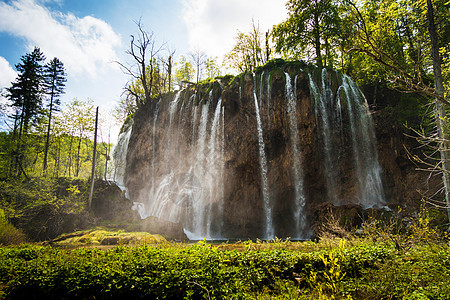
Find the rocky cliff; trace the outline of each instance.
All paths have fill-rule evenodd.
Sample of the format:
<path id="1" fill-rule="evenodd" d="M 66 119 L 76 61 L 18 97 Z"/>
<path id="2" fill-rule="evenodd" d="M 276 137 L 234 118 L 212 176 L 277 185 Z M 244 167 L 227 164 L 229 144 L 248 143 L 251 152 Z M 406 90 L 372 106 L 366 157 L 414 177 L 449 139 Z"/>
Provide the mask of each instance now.
<path id="1" fill-rule="evenodd" d="M 417 173 L 414 166 L 407 158 L 406 150 L 415 146 L 402 135 L 398 124 L 380 111 L 372 115 L 361 92 L 347 76 L 331 70 L 318 70 L 300 63 L 289 63 L 265 67 L 254 74 L 243 74 L 233 79 L 227 78 L 219 79 L 164 96 L 157 101 L 146 103 L 135 115 L 133 128 L 123 134 L 129 136 L 126 158 L 125 182 L 132 200 L 140 203 L 141 216 L 155 216 L 173 222 L 182 223 L 190 238 L 238 239 L 285 237 L 302 239 L 312 237 L 317 213 L 325 205 L 383 209 L 407 203 L 414 203 L 420 196 L 416 189 L 426 190 L 426 174 Z"/>

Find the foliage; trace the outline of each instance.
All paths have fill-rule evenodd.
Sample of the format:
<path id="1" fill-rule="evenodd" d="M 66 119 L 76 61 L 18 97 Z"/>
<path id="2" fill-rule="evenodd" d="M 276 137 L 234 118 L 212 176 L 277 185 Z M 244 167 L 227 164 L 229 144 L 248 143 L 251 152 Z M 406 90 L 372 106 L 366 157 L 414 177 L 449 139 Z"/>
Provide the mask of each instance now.
<path id="1" fill-rule="evenodd" d="M 91 169 L 91 161 L 93 150 L 93 142 L 88 134 L 92 134 L 92 131 L 75 131 L 74 125 L 78 118 L 68 119 L 68 115 L 64 113 L 63 114 L 55 116 L 53 124 L 53 132 L 51 136 L 47 162 L 47 174 L 53 177 L 66 176 L 75 176 L 78 168 L 78 177 L 85 178 L 89 177 Z M 26 135 L 27 146 L 24 150 L 22 159 L 25 163 L 23 168 L 29 177 L 36 177 L 42 175 L 42 168 L 44 157 L 45 139 L 45 133 L 34 133 Z M 11 174 L 11 153 L 14 149 L 13 133 L 0 132 L 0 178 L 10 178 Z M 98 152 L 97 163 L 98 177 L 102 177 L 106 163 L 106 157 Z M 102 142 L 98 147 L 101 148 L 109 147 L 107 143 Z"/>
<path id="2" fill-rule="evenodd" d="M 411 216 L 407 217 L 403 214 L 403 210 L 399 208 L 397 211 L 393 212 L 389 219 L 382 222 L 374 218 L 370 218 L 363 223 L 362 228 L 363 229 L 362 236 L 369 238 L 375 242 L 383 242 L 391 243 L 398 250 L 406 251 L 419 245 L 430 243 L 437 243 L 448 238 L 447 233 L 439 231 L 431 225 L 433 220 L 430 216 L 430 212 L 423 203 L 417 212 Z"/>
<path id="3" fill-rule="evenodd" d="M 163 50 L 163 45 L 157 46 L 155 37 L 153 32 L 149 32 L 145 30 L 140 19 L 136 24 L 138 28 L 137 35 L 131 35 L 130 47 L 126 52 L 134 62 L 128 65 L 117 61 L 124 73 L 130 76 L 131 80 L 125 87 L 125 93 L 129 96 L 133 97 L 138 107 L 151 100 L 154 95 L 161 93 L 161 89 L 165 89 L 166 82 L 170 83 L 171 72 L 171 58 L 173 53 L 169 54 L 167 61 L 164 59 L 159 59 L 159 53 Z"/>
<path id="4" fill-rule="evenodd" d="M 0 246 L 5 245 L 20 244 L 25 242 L 26 238 L 23 232 L 14 227 L 13 225 L 9 223 L 2 208 L 0 208 Z"/>
<path id="5" fill-rule="evenodd" d="M 235 38 L 236 42 L 232 50 L 225 56 L 225 60 L 236 70 L 240 72 L 251 72 L 268 61 L 270 58 L 271 50 L 268 43 L 269 33 L 264 34 L 260 31 L 259 24 L 256 25 L 252 19 L 252 30 L 248 33 L 240 32 L 240 30 Z"/>
<path id="6" fill-rule="evenodd" d="M 66 76 L 63 64 L 59 59 L 55 57 L 49 63 L 45 65 L 44 70 L 44 85 L 49 95 L 48 114 L 48 122 L 46 139 L 44 151 L 44 155 L 43 170 L 45 174 L 47 166 L 47 158 L 50 141 L 52 114 L 54 111 L 58 111 L 60 103 L 60 95 L 64 93 L 64 89 L 66 80 Z"/>
<path id="7" fill-rule="evenodd" d="M 207 58 L 205 61 L 205 70 L 207 78 L 215 78 L 221 75 L 220 67 L 218 63 L 218 58 L 216 57 L 212 58 Z"/>
<path id="8" fill-rule="evenodd" d="M 69 251 L 54 247 L 30 246 L 0 248 L 0 278 L 6 297 L 13 299 L 32 297 L 97 298 L 106 299 L 113 298 L 216 299 L 255 299 L 259 298 L 284 299 L 374 299 L 411 299 L 420 294 L 431 299 L 447 299 L 450 295 L 447 278 L 450 274 L 449 246 L 439 243 L 420 245 L 408 252 L 397 252 L 388 244 L 376 244 L 365 241 L 344 247 L 343 241 L 335 248 L 306 253 L 298 250 L 286 250 L 286 245 L 298 244 L 300 250 L 302 242 L 273 241 L 269 243 L 259 242 L 261 249 L 227 249 L 201 242 L 193 245 L 164 243 L 157 246 L 117 247 L 106 250 L 81 248 Z"/>
<path id="9" fill-rule="evenodd" d="M 121 97 L 117 104 L 113 107 L 112 114 L 116 121 L 116 124 L 121 125 L 123 124 L 128 117 L 132 115 L 137 111 L 137 107 L 134 101 L 130 98 L 128 93 L 125 97 Z"/>
<path id="10" fill-rule="evenodd" d="M 337 249 L 336 247 L 336 251 L 331 251 L 326 254 L 319 254 L 319 257 L 322 262 L 324 266 L 324 270 L 321 276 L 322 278 L 320 281 L 316 272 L 312 271 L 311 272 L 308 280 L 313 290 L 313 293 L 317 293 L 318 299 L 327 299 L 324 293 L 324 287 L 331 295 L 331 299 L 335 299 L 335 295 L 339 294 L 340 288 L 340 283 L 344 278 L 346 274 L 343 270 L 343 263 L 345 258 L 344 253 L 345 240 L 341 240 Z"/>
<path id="11" fill-rule="evenodd" d="M 42 62 L 46 59 L 44 55 L 39 48 L 35 48 L 32 52 L 28 53 L 21 57 L 21 62 L 15 66 L 19 73 L 17 78 L 8 89 L 8 98 L 12 101 L 11 106 L 15 107 L 15 114 L 13 117 L 15 120 L 14 130 L 18 132 L 19 138 L 23 132 L 25 134 L 29 132 L 31 123 L 36 120 L 42 108 L 43 86 L 44 82 Z"/>
<path id="12" fill-rule="evenodd" d="M 155 246 L 149 246 L 154 240 L 146 241 L 143 234 L 138 233 L 132 234 L 120 231 L 113 232 L 99 228 L 94 230 L 69 234 L 53 240 L 61 245 L 80 244 L 106 245 L 110 243 L 141 245 L 130 247 L 119 246 L 105 250 L 98 248 L 81 248 L 69 251 L 62 248 L 35 246 L 5 247 L 0 249 L 0 286 L 6 298 L 15 299 L 30 297 L 98 298 L 105 299 L 115 298 L 218 299 L 378 299 L 449 299 L 450 289 L 447 284 L 450 273 L 450 248 L 442 239 L 437 230 L 431 227 L 427 210 L 423 207 L 420 214 L 412 219 L 407 231 L 400 233 L 404 239 L 412 242 L 412 247 L 398 249 L 390 238 L 383 237 L 366 226 L 362 237 L 351 237 L 347 240 L 330 241 L 326 240 L 299 242 L 277 239 L 265 242 L 259 240 L 213 245 L 204 241 L 194 244 L 171 244 L 164 242 Z M 375 222 L 377 228 L 393 228 L 389 223 Z"/>
<path id="13" fill-rule="evenodd" d="M 186 82 L 191 82 L 194 78 L 195 70 L 191 62 L 187 60 L 185 56 L 181 56 L 180 60 L 177 64 L 177 66 L 175 76 L 175 81 L 179 87 L 180 89 L 184 87 Z"/>
<path id="14" fill-rule="evenodd" d="M 274 26 L 272 35 L 276 45 L 277 52 L 284 54 L 284 57 L 309 60 L 309 58 L 314 57 L 318 67 L 327 66 L 332 67 L 335 59 L 332 49 L 337 48 L 342 51 L 339 43 L 346 39 L 341 36 L 345 33 L 340 30 L 340 25 L 339 6 L 336 1 L 330 0 L 311 1 L 299 0 L 289 0 L 286 4 L 289 14 L 288 19 L 278 25 Z M 314 54 L 309 53 L 313 48 Z M 325 54 L 322 53 L 325 47 Z"/>
<path id="15" fill-rule="evenodd" d="M 32 240 L 41 240 L 59 234 L 63 230 L 71 230 L 70 227 L 65 227 L 66 218 L 68 223 L 72 222 L 75 226 L 78 225 L 77 216 L 81 216 L 86 213 L 87 197 L 87 189 L 88 185 L 87 181 L 66 179 L 66 178 L 53 179 L 43 178 L 34 178 L 29 181 L 22 182 L 17 180 L 7 181 L 0 181 L 0 208 L 4 211 L 6 218 L 10 220 L 14 225 L 22 230 Z"/>

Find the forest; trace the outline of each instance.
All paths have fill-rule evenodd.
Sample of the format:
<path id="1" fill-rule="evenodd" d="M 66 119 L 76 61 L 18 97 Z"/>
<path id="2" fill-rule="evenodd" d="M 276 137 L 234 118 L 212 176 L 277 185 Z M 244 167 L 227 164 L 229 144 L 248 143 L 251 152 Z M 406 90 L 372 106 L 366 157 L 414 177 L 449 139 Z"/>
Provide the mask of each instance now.
<path id="1" fill-rule="evenodd" d="M 38 47 L 22 56 L 16 67 L 18 76 L 1 94 L 8 101 L 0 106 L 6 128 L 0 134 L 0 299 L 48 298 L 57 299 L 120 299 L 124 298 L 151 299 L 450 299 L 450 249 L 448 244 L 450 223 L 450 145 L 448 113 L 450 106 L 450 2 L 446 0 L 314 0 L 287 0 L 288 18 L 265 32 L 261 30 L 258 20 L 249 20 L 253 29 L 248 32 L 237 31 L 232 49 L 223 57 L 209 57 L 200 49 L 175 57 L 175 50 L 157 42 L 154 34 L 138 21 L 126 52 L 129 60 L 115 62 L 129 79 L 111 114 L 122 126 L 121 133 L 145 104 L 156 103 L 164 96 L 183 89 L 192 89 L 198 94 L 203 85 L 222 79 L 226 82 L 289 62 L 307 64 L 319 69 L 336 70 L 351 77 L 362 89 L 372 111 L 387 111 L 402 126 L 403 134 L 417 144 L 417 154 L 409 155 L 418 170 L 439 179 L 439 191 L 410 206 L 373 214 L 354 226 L 345 215 L 329 213 L 316 228 L 312 241 L 292 241 L 288 239 L 233 241 L 216 244 L 206 240 L 189 243 L 174 241 L 154 233 L 142 232 L 137 214 L 131 213 L 132 204 L 114 183 L 117 167 L 113 160 L 114 147 L 110 136 L 108 114 L 101 114 L 97 123 L 94 100 L 76 98 L 62 104 L 67 78 L 64 63 L 57 58 L 48 59 Z M 106 205 L 112 216 L 91 206 L 92 194 Z"/>

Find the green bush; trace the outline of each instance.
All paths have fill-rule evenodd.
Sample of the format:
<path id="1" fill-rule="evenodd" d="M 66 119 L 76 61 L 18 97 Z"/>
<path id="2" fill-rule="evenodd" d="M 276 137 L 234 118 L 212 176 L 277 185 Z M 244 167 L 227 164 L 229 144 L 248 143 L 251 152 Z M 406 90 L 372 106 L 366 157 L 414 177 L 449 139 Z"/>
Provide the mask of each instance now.
<path id="1" fill-rule="evenodd" d="M 407 252 L 400 252 L 391 244 L 378 244 L 364 241 L 355 246 L 341 244 L 333 249 L 324 249 L 307 253 L 300 251 L 302 243 L 262 243 L 259 250 L 244 248 L 223 250 L 222 246 L 215 246 L 202 242 L 193 245 L 179 244 L 161 244 L 157 246 L 126 247 L 120 246 L 106 250 L 82 248 L 74 250 L 29 245 L 0 248 L 0 299 L 2 291 L 5 299 L 51 298 L 56 299 L 124 299 L 345 299 L 450 299 L 450 287 L 447 282 L 450 275 L 450 249 L 448 245 L 436 243 L 414 247 Z"/>
<path id="2" fill-rule="evenodd" d="M 25 234 L 8 222 L 8 221 L 5 216 L 4 210 L 0 208 L 0 245 L 11 245 L 24 243 L 26 241 L 26 237 Z"/>

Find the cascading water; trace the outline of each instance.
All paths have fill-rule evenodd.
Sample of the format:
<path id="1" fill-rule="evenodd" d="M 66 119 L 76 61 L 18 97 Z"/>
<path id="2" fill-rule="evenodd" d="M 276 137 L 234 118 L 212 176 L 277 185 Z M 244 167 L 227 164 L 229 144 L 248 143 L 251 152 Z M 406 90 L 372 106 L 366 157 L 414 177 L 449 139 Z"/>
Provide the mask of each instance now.
<path id="1" fill-rule="evenodd" d="M 337 90 L 336 98 L 331 91 L 327 70 L 323 69 L 321 75 L 321 89 L 312 77 L 312 73 L 308 74 L 311 94 L 313 94 L 316 119 L 319 126 L 323 143 L 325 176 L 328 196 L 333 203 L 342 204 L 355 201 L 351 199 L 343 199 L 339 196 L 342 192 L 338 180 L 341 175 L 338 168 L 340 157 L 340 152 L 344 145 L 342 139 L 343 129 L 341 92 L 345 97 L 350 130 L 349 135 L 351 139 L 356 176 L 355 177 L 359 184 L 359 193 L 356 197 L 359 204 L 365 208 L 374 207 L 382 207 L 384 203 L 384 193 L 381 181 L 381 168 L 379 164 L 375 146 L 375 138 L 373 126 L 365 99 L 356 85 L 348 76 L 342 75 L 340 80 L 342 83 Z"/>
<path id="2" fill-rule="evenodd" d="M 310 90 L 314 97 L 315 113 L 317 122 L 320 123 L 324 149 L 324 164 L 327 187 L 328 197 L 334 201 L 338 199 L 337 183 L 336 181 L 338 177 L 337 170 L 335 164 L 335 159 L 332 158 L 333 153 L 337 153 L 333 146 L 331 139 L 332 139 L 332 134 L 330 128 L 330 122 L 333 122 L 333 113 L 334 107 L 332 99 L 332 93 L 329 86 L 329 82 L 327 79 L 328 74 L 326 69 L 322 69 L 322 90 L 321 92 L 309 73 Z"/>
<path id="3" fill-rule="evenodd" d="M 288 113 L 290 136 L 292 152 L 292 159 L 293 163 L 292 166 L 294 177 L 295 203 L 294 219 L 296 223 L 296 232 L 300 235 L 294 238 L 304 238 L 303 234 L 305 233 L 306 220 L 305 215 L 305 197 L 303 187 L 303 178 L 301 153 L 299 150 L 299 138 L 297 114 L 296 87 L 294 90 L 291 83 L 291 78 L 289 74 L 285 72 L 286 80 L 286 93 L 288 104 Z M 296 76 L 294 81 L 296 82 L 297 76 Z"/>
<path id="4" fill-rule="evenodd" d="M 155 112 L 153 118 L 153 125 L 152 138 L 152 142 L 153 148 L 152 146 L 153 156 L 155 156 L 156 148 L 154 145 L 156 145 L 156 126 L 158 118 L 159 106 L 158 104 L 155 109 Z M 151 175 L 152 181 L 152 185 L 154 185 L 155 171 L 155 162 L 153 159 L 151 163 L 152 169 L 152 177 Z"/>
<path id="5" fill-rule="evenodd" d="M 189 239 L 258 238 L 288 237 L 299 239 L 311 237 L 311 207 L 315 201 L 327 201 L 335 205 L 351 203 L 367 208 L 384 206 L 384 200 L 380 166 L 377 159 L 374 130 L 365 100 L 357 86 L 346 76 L 324 70 L 318 73 L 301 72 L 294 76 L 285 71 L 278 74 L 266 71 L 250 79 L 244 79 L 234 84 L 221 84 L 217 91 L 212 88 L 180 91 L 151 105 L 132 131 L 136 138 L 131 144 L 132 152 L 127 156 L 126 148 L 131 132 L 131 125 L 121 134 L 114 159 L 134 165 L 136 175 L 127 168 L 127 185 L 133 186 L 132 199 L 141 203 L 137 206 L 142 217 L 153 216 L 182 224 Z M 118 171 L 116 181 L 123 182 L 125 173 Z M 146 148 L 146 144 L 136 139 L 145 139 L 152 145 Z"/>
<path id="6" fill-rule="evenodd" d="M 159 145 L 159 150 L 153 149 L 151 159 L 151 179 L 145 192 L 140 198 L 141 203 L 138 207 L 141 217 L 154 216 L 174 222 L 182 222 L 189 239 L 220 238 L 219 231 L 212 227 L 217 215 L 221 213 L 222 205 L 216 202 L 222 202 L 223 192 L 221 181 L 223 169 L 223 151 L 224 147 L 223 132 L 223 112 L 221 100 L 219 99 L 214 109 L 214 113 L 212 117 L 209 111 L 213 109 L 212 94 L 209 93 L 207 101 L 200 100 L 196 106 L 195 94 L 185 100 L 180 97 L 181 92 L 177 92 L 175 96 L 168 106 L 168 114 L 161 113 L 161 102 L 153 115 L 151 142 L 154 146 Z M 188 125 L 190 134 L 186 135 L 180 134 Z M 181 115 L 192 116 L 185 119 Z"/>
<path id="7" fill-rule="evenodd" d="M 264 207 L 265 219 L 265 239 L 270 239 L 274 238 L 274 233 L 272 221 L 272 210 L 269 191 L 267 175 L 267 162 L 265 152 L 265 144 L 264 142 L 262 124 L 259 109 L 258 99 L 256 95 L 256 91 L 254 88 L 254 100 L 256 113 L 257 127 L 259 155 L 260 169 L 261 174 L 262 190 Z M 256 86 L 256 84 L 253 85 Z"/>
<path id="8" fill-rule="evenodd" d="M 360 188 L 360 197 L 359 204 L 365 208 L 376 207 L 381 207 L 385 205 L 384 192 L 381 177 L 381 169 L 375 144 L 375 133 L 372 119 L 371 119 L 366 101 L 360 90 L 354 82 L 347 75 L 342 75 L 342 86 L 346 96 L 349 115 L 351 112 L 350 121 L 352 136 L 353 153 L 355 157 L 354 161 L 357 172 L 358 180 Z"/>
<path id="9" fill-rule="evenodd" d="M 113 179 L 119 187 L 123 190 L 125 189 L 125 182 L 126 160 L 129 140 L 131 135 L 133 125 L 133 121 L 131 119 L 129 122 L 124 124 L 122 131 L 118 138 L 118 142 L 114 149 L 113 153 L 114 161 L 114 174 Z"/>

